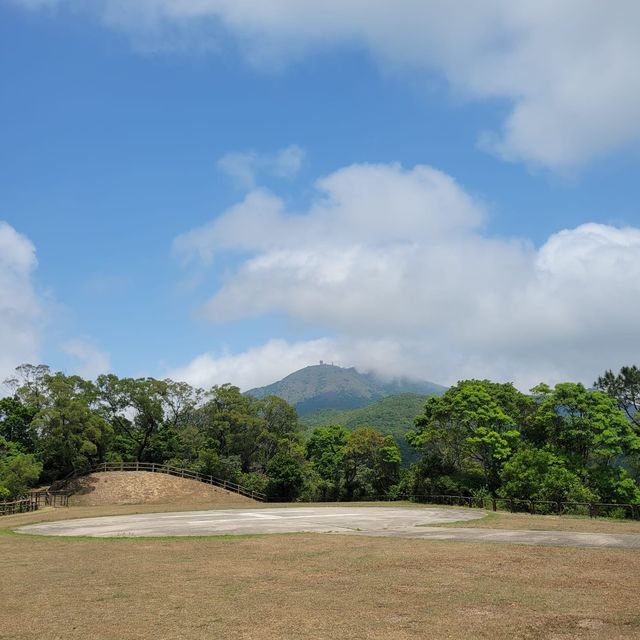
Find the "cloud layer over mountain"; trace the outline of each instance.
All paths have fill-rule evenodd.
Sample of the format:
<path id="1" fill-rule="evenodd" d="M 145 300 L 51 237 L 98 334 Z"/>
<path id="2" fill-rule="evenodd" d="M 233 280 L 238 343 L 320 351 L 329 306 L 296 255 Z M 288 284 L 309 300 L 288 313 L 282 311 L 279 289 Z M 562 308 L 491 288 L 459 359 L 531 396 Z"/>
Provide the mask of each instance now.
<path id="1" fill-rule="evenodd" d="M 317 181 L 315 199 L 306 212 L 287 211 L 284 201 L 268 191 L 256 190 L 207 225 L 187 232 L 176 239 L 173 248 L 184 260 L 206 265 L 215 264 L 216 256 L 238 253 L 240 263 L 200 312 L 209 320 L 220 323 L 272 313 L 284 313 L 304 326 L 323 327 L 331 338 L 324 357 L 316 342 L 309 343 L 309 357 L 351 362 L 359 356 L 359 364 L 375 368 L 373 358 L 361 357 L 377 344 L 393 345 L 385 350 L 390 370 L 444 382 L 468 375 L 515 379 L 523 388 L 546 377 L 582 379 L 588 382 L 605 367 L 617 367 L 629 359 L 630 345 L 637 345 L 637 317 L 640 288 L 640 229 L 588 224 L 555 233 L 538 249 L 525 240 L 492 237 L 483 231 L 483 208 L 450 177 L 426 165 L 407 170 L 397 165 L 351 165 Z M 278 360 L 288 360 L 281 343 Z M 301 343 L 290 347 L 300 354 Z"/>

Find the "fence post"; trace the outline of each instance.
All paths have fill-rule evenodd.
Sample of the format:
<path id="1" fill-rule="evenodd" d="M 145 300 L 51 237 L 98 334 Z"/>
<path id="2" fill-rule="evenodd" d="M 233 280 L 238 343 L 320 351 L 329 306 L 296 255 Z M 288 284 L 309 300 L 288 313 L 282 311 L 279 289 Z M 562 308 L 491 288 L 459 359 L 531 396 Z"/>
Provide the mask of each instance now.
<path id="1" fill-rule="evenodd" d="M 492 499 L 492 509 L 495 513 L 497 510 L 497 503 L 496 498 L 492 496 L 491 501 Z"/>

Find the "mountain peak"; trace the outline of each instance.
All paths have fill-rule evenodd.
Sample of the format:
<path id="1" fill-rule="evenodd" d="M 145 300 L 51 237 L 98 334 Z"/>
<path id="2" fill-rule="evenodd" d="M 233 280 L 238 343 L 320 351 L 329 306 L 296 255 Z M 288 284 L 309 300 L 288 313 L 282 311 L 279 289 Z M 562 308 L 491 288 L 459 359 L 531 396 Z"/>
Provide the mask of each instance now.
<path id="1" fill-rule="evenodd" d="M 426 395 L 441 395 L 447 388 L 431 382 L 411 380 L 407 378 L 396 378 L 386 381 L 370 373 L 364 374 L 357 371 L 354 367 L 346 368 L 320 361 L 318 365 L 310 365 L 288 375 L 278 382 L 262 387 L 251 389 L 245 393 L 258 398 L 273 395 L 280 397 L 296 407 L 299 413 L 303 415 L 321 409 L 331 408 L 338 409 L 351 409 L 365 406 L 387 396 L 408 392 Z"/>

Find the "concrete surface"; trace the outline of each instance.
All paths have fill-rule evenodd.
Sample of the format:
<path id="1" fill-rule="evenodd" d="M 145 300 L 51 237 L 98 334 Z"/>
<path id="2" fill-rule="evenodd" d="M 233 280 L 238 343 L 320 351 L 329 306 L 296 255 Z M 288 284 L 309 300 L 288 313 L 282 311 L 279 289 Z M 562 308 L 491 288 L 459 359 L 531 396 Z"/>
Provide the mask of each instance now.
<path id="1" fill-rule="evenodd" d="M 185 536 L 204 535 L 309 532 L 441 540 L 451 540 L 610 548 L 640 548 L 640 534 L 604 534 L 551 531 L 520 531 L 493 529 L 417 526 L 450 523 L 481 518 L 486 513 L 480 510 L 397 507 L 358 507 L 338 506 L 331 507 L 269 508 L 160 513 L 88 518 L 36 524 L 18 528 L 17 532 L 42 535 L 110 537 L 131 536 Z"/>
<path id="2" fill-rule="evenodd" d="M 399 507 L 340 507 L 263 508 L 144 514 L 88 518 L 45 523 L 20 527 L 19 532 L 53 535 L 110 537 L 115 536 L 167 536 L 302 532 L 345 532 L 399 530 L 412 528 L 419 524 L 434 524 L 476 519 L 486 514 L 482 510 L 430 509 Z"/>

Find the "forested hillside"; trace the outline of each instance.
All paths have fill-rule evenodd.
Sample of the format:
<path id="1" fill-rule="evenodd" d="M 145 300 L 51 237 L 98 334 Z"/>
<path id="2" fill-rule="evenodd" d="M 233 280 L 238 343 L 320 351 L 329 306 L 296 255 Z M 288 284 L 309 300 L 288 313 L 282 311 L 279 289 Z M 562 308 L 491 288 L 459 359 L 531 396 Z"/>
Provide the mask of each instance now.
<path id="1" fill-rule="evenodd" d="M 411 393 L 405 393 L 387 397 L 360 408 L 351 410 L 325 409 L 299 417 L 306 435 L 310 434 L 314 428 L 331 424 L 341 424 L 349 430 L 368 425 L 387 435 L 393 436 L 401 451 L 403 462 L 406 463 L 417 460 L 418 453 L 406 441 L 406 434 L 413 428 L 415 419 L 423 410 L 428 396 Z"/>

